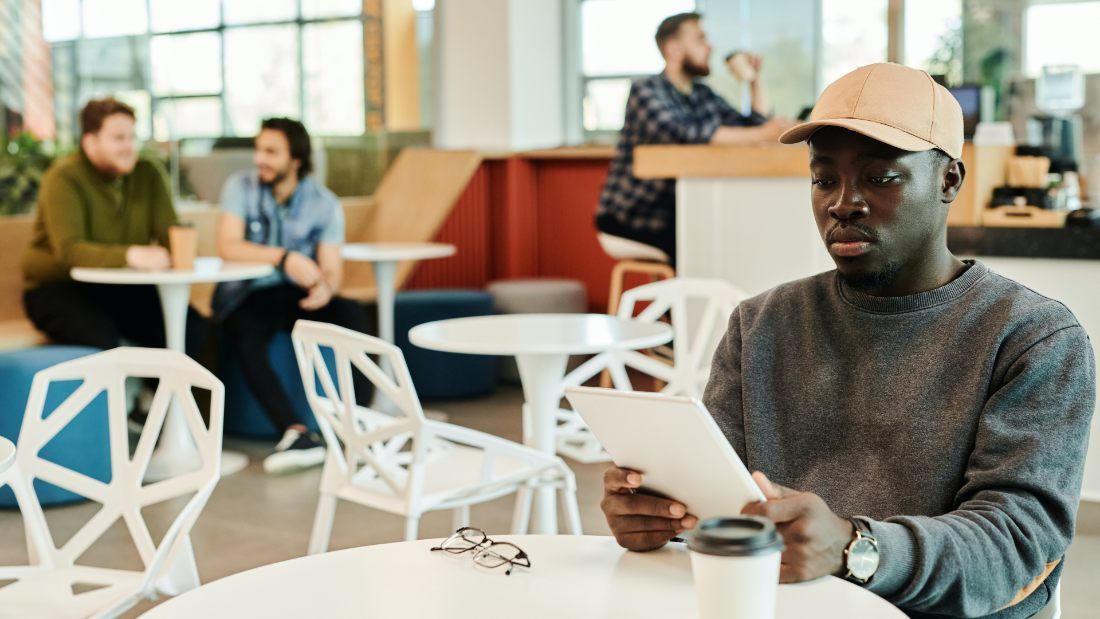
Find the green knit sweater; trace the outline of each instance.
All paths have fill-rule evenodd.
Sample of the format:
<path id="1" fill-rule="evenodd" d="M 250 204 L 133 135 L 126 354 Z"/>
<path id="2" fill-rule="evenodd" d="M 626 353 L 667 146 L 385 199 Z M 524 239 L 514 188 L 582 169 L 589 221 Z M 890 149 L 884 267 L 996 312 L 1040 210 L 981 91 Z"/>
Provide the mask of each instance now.
<path id="1" fill-rule="evenodd" d="M 28 289 L 47 283 L 69 280 L 69 270 L 74 267 L 124 267 L 127 248 L 131 245 L 157 243 L 167 247 L 168 228 L 177 221 L 163 169 L 152 161 L 141 159 L 130 174 L 115 180 L 99 172 L 82 153 L 78 152 L 59 160 L 47 172 L 41 185 L 31 242 L 24 254 L 22 264 L 25 283 Z"/>

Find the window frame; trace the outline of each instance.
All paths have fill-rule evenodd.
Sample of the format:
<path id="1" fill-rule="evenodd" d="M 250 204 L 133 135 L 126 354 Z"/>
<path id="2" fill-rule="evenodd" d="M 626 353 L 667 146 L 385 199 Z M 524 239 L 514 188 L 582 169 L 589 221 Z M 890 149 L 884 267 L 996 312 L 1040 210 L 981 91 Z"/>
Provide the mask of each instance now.
<path id="1" fill-rule="evenodd" d="M 567 57 L 572 56 L 574 60 L 566 62 L 566 69 L 577 79 L 569 80 L 575 89 L 571 94 L 567 85 L 566 94 L 572 99 L 565 107 L 568 118 L 567 125 L 576 126 L 574 130 L 566 130 L 569 134 L 586 142 L 605 144 L 611 144 L 616 141 L 621 129 L 588 129 L 584 124 L 583 105 L 589 82 L 595 81 L 616 80 L 628 79 L 632 82 L 653 75 L 632 73 L 622 74 L 609 74 L 589 75 L 584 72 L 582 38 L 583 25 L 581 18 L 582 4 L 591 0 L 570 0 L 564 9 L 568 12 L 566 22 L 566 39 Z M 695 12 L 705 12 L 707 0 L 695 0 Z"/>
<path id="2" fill-rule="evenodd" d="M 373 15 L 366 10 L 368 2 L 361 3 L 359 13 L 342 16 L 316 17 L 303 17 L 303 0 L 295 0 L 295 18 L 241 24 L 226 24 L 224 4 L 219 0 L 218 25 L 213 27 L 153 31 L 152 0 L 145 0 L 147 18 L 145 33 L 112 37 L 86 37 L 83 19 L 84 0 L 77 0 L 81 18 L 78 38 L 49 42 L 50 49 L 66 48 L 63 53 L 74 54 L 68 78 L 74 86 L 74 91 L 79 93 L 85 80 L 81 74 L 78 60 L 80 47 L 85 41 L 115 39 L 120 40 L 133 40 L 146 49 L 148 59 L 143 68 L 141 89 L 150 95 L 150 117 L 144 120 L 144 128 L 155 141 L 154 118 L 162 107 L 181 100 L 218 98 L 220 106 L 221 135 L 185 137 L 213 139 L 228 137 L 227 128 L 231 126 L 226 89 L 226 68 L 225 31 L 272 26 L 293 26 L 297 45 L 297 74 L 298 110 L 303 117 L 306 110 L 306 80 L 304 67 L 303 31 L 306 26 L 339 22 L 359 22 L 364 38 L 371 23 L 380 19 L 380 15 Z M 186 35 L 213 32 L 218 35 L 221 68 L 220 87 L 217 91 L 158 96 L 153 88 L 151 46 L 153 37 Z M 373 106 L 369 95 L 367 74 L 371 71 L 383 71 L 382 65 L 372 66 L 364 50 L 359 50 L 363 55 L 363 103 L 364 131 L 358 134 L 331 134 L 335 136 L 352 137 L 365 135 L 370 132 L 371 115 L 382 111 L 381 106 Z M 70 122 L 57 124 L 78 127 L 79 109 L 72 109 Z M 182 137 L 173 135 L 169 140 L 178 140 Z"/>

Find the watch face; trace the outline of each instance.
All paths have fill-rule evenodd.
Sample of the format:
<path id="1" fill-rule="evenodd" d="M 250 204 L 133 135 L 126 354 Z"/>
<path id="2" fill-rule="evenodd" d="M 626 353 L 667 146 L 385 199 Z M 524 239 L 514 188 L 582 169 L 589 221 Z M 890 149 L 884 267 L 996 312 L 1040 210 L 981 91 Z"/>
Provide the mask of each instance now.
<path id="1" fill-rule="evenodd" d="M 848 553 L 847 560 L 847 568 L 856 579 L 866 580 L 873 576 L 879 564 L 879 554 L 877 546 L 868 539 L 862 538 L 853 543 Z"/>

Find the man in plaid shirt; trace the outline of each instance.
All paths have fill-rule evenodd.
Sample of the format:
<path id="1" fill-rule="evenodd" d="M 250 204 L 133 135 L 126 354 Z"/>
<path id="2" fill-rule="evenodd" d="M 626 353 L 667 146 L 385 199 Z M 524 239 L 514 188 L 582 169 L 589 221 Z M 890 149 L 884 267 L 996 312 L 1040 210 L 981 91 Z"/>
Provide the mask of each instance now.
<path id="1" fill-rule="evenodd" d="M 596 227 L 604 233 L 633 240 L 661 249 L 675 263 L 675 181 L 671 179 L 638 179 L 633 174 L 633 149 L 640 144 L 683 144 L 706 143 L 745 145 L 773 141 L 793 123 L 782 119 L 768 119 L 759 111 L 765 108 L 765 94 L 759 77 L 760 57 L 749 55 L 747 59 L 756 78 L 751 80 L 752 112 L 749 116 L 742 115 L 708 87 L 695 79 L 709 74 L 709 59 L 712 49 L 699 23 L 701 16 L 697 13 L 682 13 L 666 18 L 659 26 L 655 38 L 666 64 L 663 73 L 636 81 L 631 88 L 623 126 L 609 174 L 602 192 L 596 218 Z"/>

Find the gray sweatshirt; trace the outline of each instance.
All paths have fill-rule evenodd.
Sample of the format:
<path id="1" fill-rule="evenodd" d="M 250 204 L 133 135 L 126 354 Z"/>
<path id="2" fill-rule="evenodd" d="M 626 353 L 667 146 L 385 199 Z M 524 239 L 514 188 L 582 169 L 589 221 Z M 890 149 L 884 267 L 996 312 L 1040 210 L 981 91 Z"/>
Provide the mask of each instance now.
<path id="1" fill-rule="evenodd" d="M 715 355 L 704 401 L 749 470 L 760 470 L 782 485 L 819 494 L 838 515 L 860 517 L 880 543 L 880 567 L 866 587 L 913 615 L 1029 617 L 1046 604 L 1060 575 L 1061 565 L 1027 599 L 998 613 L 1051 562 L 1062 559 L 1073 535 L 1090 424 L 1096 397 L 1094 355 L 1085 331 L 1065 305 L 1042 296 L 976 262 L 947 286 L 906 297 L 872 297 L 846 287 L 834 271 L 779 286 L 738 305 Z"/>

